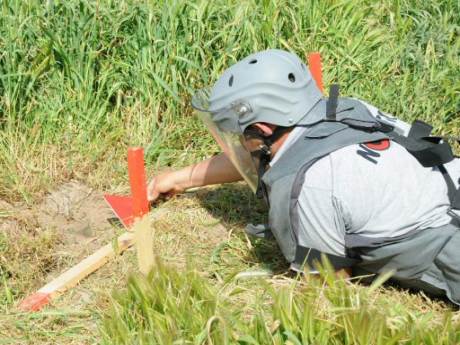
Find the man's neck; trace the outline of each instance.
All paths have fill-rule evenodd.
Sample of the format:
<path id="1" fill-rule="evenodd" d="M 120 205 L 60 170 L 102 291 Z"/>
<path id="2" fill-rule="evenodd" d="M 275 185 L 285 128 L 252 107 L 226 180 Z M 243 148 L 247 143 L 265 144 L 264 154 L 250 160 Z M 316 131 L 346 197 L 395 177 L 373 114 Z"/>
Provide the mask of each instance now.
<path id="1" fill-rule="evenodd" d="M 295 127 L 292 127 L 289 131 L 285 132 L 277 141 L 272 144 L 270 149 L 271 153 L 271 158 L 273 158 L 278 151 L 282 146 L 286 140 L 289 135 Z"/>

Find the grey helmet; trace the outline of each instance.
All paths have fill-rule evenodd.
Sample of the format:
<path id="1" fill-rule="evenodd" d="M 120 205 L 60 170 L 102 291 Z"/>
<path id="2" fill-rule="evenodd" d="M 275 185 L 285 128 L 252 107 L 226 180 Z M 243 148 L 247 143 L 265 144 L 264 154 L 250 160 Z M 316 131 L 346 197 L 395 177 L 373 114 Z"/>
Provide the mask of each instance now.
<path id="1" fill-rule="evenodd" d="M 262 175 L 269 159 L 271 143 L 289 127 L 297 125 L 308 125 L 318 121 L 325 113 L 325 109 L 322 105 L 322 94 L 306 66 L 295 54 L 280 50 L 267 50 L 250 55 L 226 70 L 213 87 L 198 90 L 192 98 L 192 105 L 219 145 L 254 191 L 260 191 Z M 269 123 L 279 126 L 270 138 L 262 137 L 264 144 L 254 151 L 250 151 L 242 143 L 246 142 L 245 131 L 250 125 L 260 122 Z"/>
<path id="2" fill-rule="evenodd" d="M 258 122 L 263 122 L 285 127 L 289 127 L 298 124 L 322 98 L 322 94 L 307 67 L 296 54 L 281 50 L 271 49 L 250 55 L 226 70 L 212 88 L 209 97 L 208 111 L 213 115 L 213 120 L 221 130 L 237 133 L 243 133 L 248 126 Z"/>

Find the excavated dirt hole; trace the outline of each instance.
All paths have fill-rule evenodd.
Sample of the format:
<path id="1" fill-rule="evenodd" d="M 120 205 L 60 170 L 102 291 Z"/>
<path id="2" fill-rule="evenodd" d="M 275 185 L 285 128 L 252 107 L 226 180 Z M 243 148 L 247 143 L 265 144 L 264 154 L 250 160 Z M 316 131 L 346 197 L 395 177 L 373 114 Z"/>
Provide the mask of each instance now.
<path id="1" fill-rule="evenodd" d="M 111 210 L 104 201 L 102 193 L 95 191 L 84 185 L 74 180 L 63 185 L 58 189 L 47 196 L 39 206 L 38 209 L 37 220 L 41 227 L 47 227 L 54 228 L 62 234 L 62 238 L 65 245 L 85 246 L 97 239 L 107 238 L 107 235 L 114 235 L 113 229 L 107 220 L 113 217 Z"/>

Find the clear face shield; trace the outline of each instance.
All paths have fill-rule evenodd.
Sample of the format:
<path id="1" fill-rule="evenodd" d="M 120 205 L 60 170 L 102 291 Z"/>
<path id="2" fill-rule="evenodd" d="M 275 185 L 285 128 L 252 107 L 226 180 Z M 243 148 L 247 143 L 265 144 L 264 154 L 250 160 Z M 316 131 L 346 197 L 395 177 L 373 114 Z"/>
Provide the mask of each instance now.
<path id="1" fill-rule="evenodd" d="M 238 122 L 238 118 L 243 115 L 247 115 L 251 110 L 250 106 L 242 102 L 236 102 L 228 107 L 220 109 L 211 109 L 209 100 L 210 94 L 209 89 L 201 89 L 196 92 L 192 99 L 192 105 L 196 110 L 198 116 L 204 123 L 218 144 L 254 192 L 256 192 L 258 183 L 258 160 L 257 155 L 251 155 L 251 153 L 260 150 L 261 140 L 249 135 L 242 135 Z"/>

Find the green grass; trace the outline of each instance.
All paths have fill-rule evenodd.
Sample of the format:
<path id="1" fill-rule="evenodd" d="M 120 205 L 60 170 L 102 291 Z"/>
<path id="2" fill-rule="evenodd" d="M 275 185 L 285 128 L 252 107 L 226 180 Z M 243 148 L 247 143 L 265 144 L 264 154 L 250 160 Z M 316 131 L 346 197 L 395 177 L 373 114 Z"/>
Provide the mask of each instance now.
<path id="1" fill-rule="evenodd" d="M 344 95 L 359 97 L 407 121 L 419 118 L 433 124 L 437 133 L 460 135 L 460 2 L 452 0 L 396 0 L 372 1 L 344 0 L 184 1 L 162 0 L 38 1 L 2 0 L 0 6 L 0 198 L 8 201 L 26 203 L 31 207 L 47 192 L 64 181 L 79 179 L 99 190 L 114 190 L 127 185 L 126 148 L 139 144 L 146 148 L 149 176 L 161 169 L 179 167 L 216 153 L 218 149 L 199 121 L 193 116 L 190 101 L 192 90 L 213 83 L 225 68 L 251 52 L 269 48 L 292 50 L 302 57 L 313 51 L 320 51 L 323 59 L 325 86 L 338 82 Z M 341 282 L 330 281 L 327 289 L 315 281 L 304 283 L 281 278 L 263 284 L 249 283 L 237 284 L 231 280 L 238 272 L 256 267 L 267 267 L 279 274 L 286 267 L 273 243 L 249 242 L 241 233 L 246 220 L 265 217 L 261 205 L 250 211 L 255 201 L 246 190 L 222 188 L 210 192 L 200 200 L 177 199 L 175 220 L 165 224 L 160 245 L 162 256 L 169 262 L 178 243 L 192 252 L 200 252 L 199 274 L 180 266 L 150 278 L 160 286 L 156 288 L 149 283 L 132 277 L 127 287 L 112 303 L 114 310 L 124 317 L 115 321 L 108 313 L 102 327 L 104 341 L 123 343 L 155 336 L 159 343 L 171 343 L 166 333 L 173 329 L 178 339 L 198 343 L 251 342 L 250 337 L 257 343 L 326 343 L 370 344 L 414 343 L 452 344 L 458 342 L 458 314 L 453 316 L 445 304 L 391 290 L 367 290 L 361 287 L 345 288 Z M 10 324 L 0 338 L 0 343 L 16 343 L 9 331 L 28 334 L 25 343 L 67 342 L 69 336 L 74 343 L 94 343 L 94 329 L 85 333 L 85 328 L 101 318 L 92 311 L 80 315 L 64 312 L 60 315 L 39 314 L 32 320 L 28 316 L 13 314 L 14 304 L 34 287 L 39 285 L 56 260 L 48 255 L 59 240 L 32 224 L 25 224 L 15 236 L 0 236 L 0 310 L 6 314 L 0 320 Z M 190 239 L 186 229 L 194 228 L 201 217 L 188 215 L 187 210 L 197 208 L 197 203 L 231 228 L 228 240 L 215 244 L 207 239 Z M 174 319 L 152 302 L 167 292 L 172 294 L 163 306 L 170 306 L 172 314 L 187 310 L 197 316 L 179 315 Z M 193 283 L 195 297 L 179 294 L 188 286 L 185 277 Z M 116 274 L 123 276 L 127 268 L 118 263 Z M 12 218 L 0 209 L 0 222 Z M 141 310 L 133 304 L 151 303 Z M 116 327 L 122 327 L 127 333 L 117 334 Z M 143 324 L 154 314 L 152 324 Z M 21 266 L 28 271 L 21 275 Z"/>
<path id="2" fill-rule="evenodd" d="M 460 340 L 460 323 L 453 321 L 448 313 L 443 320 L 436 320 L 435 314 L 410 312 L 403 304 L 388 304 L 388 297 L 375 298 L 375 291 L 385 279 L 378 280 L 367 289 L 349 286 L 344 280 L 336 280 L 331 269 L 322 270 L 321 278 L 300 277 L 287 283 L 258 281 L 244 287 L 232 280 L 216 288 L 215 283 L 205 279 L 190 265 L 187 270 L 179 272 L 166 266 L 159 260 L 154 270 L 147 279 L 137 276 L 129 277 L 127 290 L 115 295 L 111 310 L 106 314 L 102 324 L 103 344 L 301 344 L 443 344 L 457 344 Z M 240 297 L 249 294 L 256 294 L 255 298 Z"/>
<path id="3" fill-rule="evenodd" d="M 407 120 L 418 118 L 431 122 L 439 133 L 458 133 L 459 125 L 459 5 L 457 1 L 298 1 L 276 0 L 257 3 L 250 1 L 107 1 L 10 1 L 1 2 L 0 31 L 0 170 L 0 195 L 10 198 L 29 198 L 53 183 L 73 177 L 90 179 L 92 184 L 106 186 L 125 177 L 124 161 L 126 148 L 131 145 L 144 145 L 151 168 L 182 165 L 204 157 L 216 151 L 216 147 L 192 113 L 189 102 L 192 89 L 212 83 L 226 67 L 253 51 L 269 48 L 290 49 L 303 57 L 310 51 L 320 51 L 323 57 L 325 85 L 339 81 L 345 95 L 360 97 Z"/>

